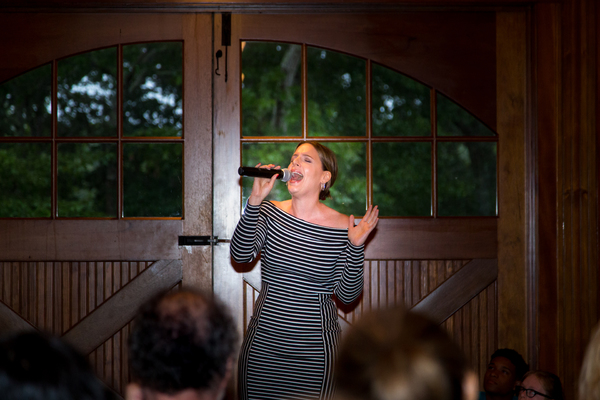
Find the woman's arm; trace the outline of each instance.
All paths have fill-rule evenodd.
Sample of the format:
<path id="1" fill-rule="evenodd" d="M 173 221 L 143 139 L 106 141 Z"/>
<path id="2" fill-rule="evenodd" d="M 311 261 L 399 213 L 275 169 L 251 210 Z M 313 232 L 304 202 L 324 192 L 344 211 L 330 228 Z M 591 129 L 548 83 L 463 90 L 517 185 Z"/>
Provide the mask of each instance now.
<path id="1" fill-rule="evenodd" d="M 340 256 L 339 262 L 344 264 L 343 272 L 333 291 L 336 297 L 344 304 L 348 304 L 357 299 L 363 290 L 364 280 L 364 245 L 355 246 L 349 240 L 345 249 Z"/>
<path id="2" fill-rule="evenodd" d="M 247 204 L 243 214 L 234 232 L 231 242 L 230 253 L 233 260 L 239 263 L 247 263 L 251 262 L 257 257 L 261 250 L 266 237 L 266 224 L 260 216 L 260 205 L 255 205 Z"/>

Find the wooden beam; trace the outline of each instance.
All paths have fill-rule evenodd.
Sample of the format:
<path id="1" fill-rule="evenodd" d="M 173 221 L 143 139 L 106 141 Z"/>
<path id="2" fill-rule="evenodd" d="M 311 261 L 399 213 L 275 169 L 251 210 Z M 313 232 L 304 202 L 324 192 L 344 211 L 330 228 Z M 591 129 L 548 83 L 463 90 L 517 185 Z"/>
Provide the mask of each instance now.
<path id="1" fill-rule="evenodd" d="M 182 260 L 160 260 L 155 263 L 107 300 L 63 335 L 64 339 L 84 354 L 88 354 L 121 329 L 134 318 L 140 306 L 158 292 L 172 288 L 182 280 Z"/>
<path id="2" fill-rule="evenodd" d="M 4 335 L 8 333 L 31 330 L 35 330 L 36 328 L 18 314 L 4 303 L 5 302 L 0 301 L 0 334 Z"/>
<path id="3" fill-rule="evenodd" d="M 498 220 L 494 218 L 468 218 L 381 219 L 372 237 L 365 248 L 365 259 L 381 260 L 386 259 L 390 260 L 439 259 L 473 259 L 496 258 L 497 254 L 497 226 Z"/>
<path id="4" fill-rule="evenodd" d="M 0 221 L 0 260 L 21 261 L 35 261 L 39 260 L 50 261 L 75 261 L 84 260 L 89 261 L 137 260 L 178 259 L 180 255 L 177 237 L 182 234 L 183 220 L 97 220 L 91 223 L 87 220 L 62 220 L 6 219 Z M 162 235 L 156 235 L 159 230 Z"/>
<path id="5" fill-rule="evenodd" d="M 248 0 L 229 1 L 223 0 L 201 1 L 175 0 L 132 0 L 125 2 L 121 0 L 79 0 L 75 3 L 71 0 L 55 0 L 50 2 L 46 0 L 2 0 L 0 4 L 0 11 L 5 12 L 109 12 L 122 11 L 146 13 L 153 12 L 222 12 L 229 11 L 263 13 L 268 12 L 338 12 L 342 11 L 355 12 L 385 11 L 403 9 L 408 7 L 453 9 L 469 7 L 474 8 L 494 8 L 510 6 L 529 5 L 533 3 L 546 3 L 557 2 L 557 0 L 376 0 L 330 0 L 326 1 L 304 0 L 263 0 L 259 2 Z"/>
<path id="6" fill-rule="evenodd" d="M 412 308 L 412 311 L 418 312 L 426 315 L 431 318 L 436 322 L 440 324 L 471 300 L 497 279 L 498 273 L 498 264 L 497 259 L 477 259 L 468 263 Z"/>

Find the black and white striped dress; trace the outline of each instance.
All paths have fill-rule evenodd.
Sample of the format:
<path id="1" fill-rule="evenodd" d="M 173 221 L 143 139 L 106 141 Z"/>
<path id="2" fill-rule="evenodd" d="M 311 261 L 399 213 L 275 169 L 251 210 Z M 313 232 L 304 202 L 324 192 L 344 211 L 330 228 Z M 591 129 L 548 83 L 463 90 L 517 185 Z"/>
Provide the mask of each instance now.
<path id="1" fill-rule="evenodd" d="M 354 246 L 348 241 L 348 229 L 331 228 L 312 224 L 291 215 L 265 200 L 260 206 L 247 205 L 233 236 L 231 246 L 231 256 L 237 262 L 250 262 L 261 253 L 261 267 L 262 287 L 241 348 L 239 363 L 239 386 L 241 399 L 330 399 L 333 393 L 332 374 L 340 332 L 336 307 L 331 297 L 333 293 L 344 303 L 352 302 L 360 295 L 363 285 L 364 246 Z"/>

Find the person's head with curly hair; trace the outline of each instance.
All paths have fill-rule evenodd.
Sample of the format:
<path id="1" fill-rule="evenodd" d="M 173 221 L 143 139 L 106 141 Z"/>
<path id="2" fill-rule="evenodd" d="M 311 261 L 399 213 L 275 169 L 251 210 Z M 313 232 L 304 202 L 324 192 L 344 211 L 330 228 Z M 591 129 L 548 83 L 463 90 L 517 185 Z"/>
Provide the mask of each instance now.
<path id="1" fill-rule="evenodd" d="M 232 320 L 225 308 L 213 298 L 192 290 L 181 290 L 158 294 L 142 306 L 135 320 L 129 339 L 129 358 L 131 382 L 127 390 L 127 398 L 144 400 L 155 398 L 157 394 L 172 396 L 184 395 L 188 398 L 205 398 L 218 399 L 222 397 L 231 374 L 234 352 L 237 342 L 237 333 Z"/>

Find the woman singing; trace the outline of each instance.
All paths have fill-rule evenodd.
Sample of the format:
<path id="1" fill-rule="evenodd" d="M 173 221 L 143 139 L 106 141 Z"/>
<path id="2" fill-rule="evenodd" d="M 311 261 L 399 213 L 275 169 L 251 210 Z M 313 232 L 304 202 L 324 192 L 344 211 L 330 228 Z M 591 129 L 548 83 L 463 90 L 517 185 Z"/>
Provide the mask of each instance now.
<path id="1" fill-rule="evenodd" d="M 239 362 L 240 399 L 330 399 L 333 393 L 332 374 L 340 330 L 332 294 L 345 303 L 350 303 L 359 296 L 363 288 L 364 243 L 378 222 L 378 208 L 370 206 L 359 224 L 355 226 L 354 216 L 346 216 L 319 202 L 330 196 L 329 190 L 337 177 L 337 163 L 332 151 L 317 142 L 303 142 L 295 149 L 289 167 L 293 177 L 286 183 L 292 200 L 280 201 L 263 201 L 273 187 L 276 179 L 255 178 L 248 204 L 232 238 L 231 255 L 236 262 L 249 263 L 261 254 L 262 287 L 241 350 Z M 270 169 L 275 166 L 271 164 L 261 167 Z"/>

